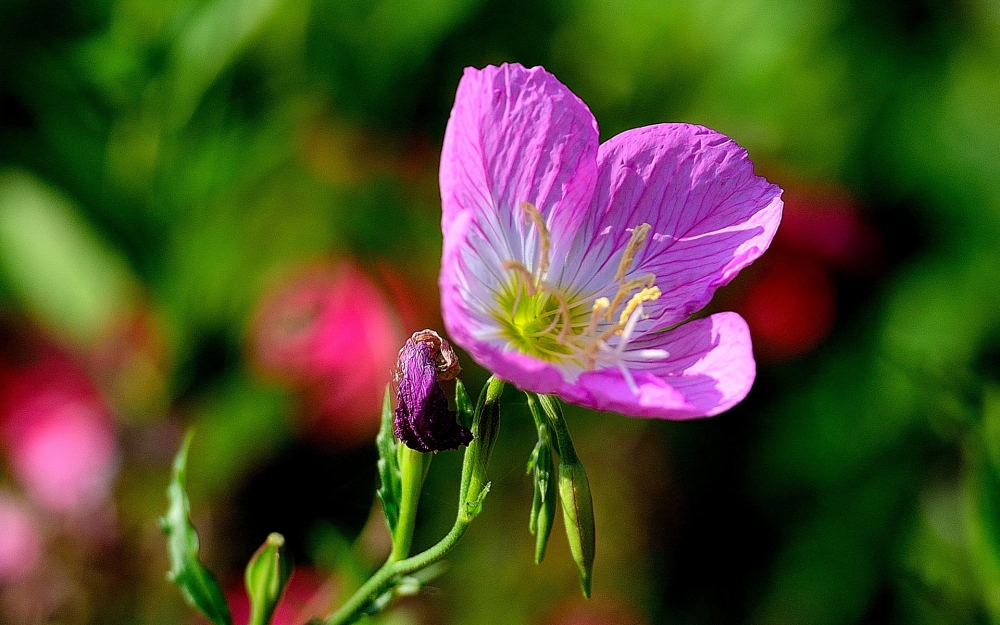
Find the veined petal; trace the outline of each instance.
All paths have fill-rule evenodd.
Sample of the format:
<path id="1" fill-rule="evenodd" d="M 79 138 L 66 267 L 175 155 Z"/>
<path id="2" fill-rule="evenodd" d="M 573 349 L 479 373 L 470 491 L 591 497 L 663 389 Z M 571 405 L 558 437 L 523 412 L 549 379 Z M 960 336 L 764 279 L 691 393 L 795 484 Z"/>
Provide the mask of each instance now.
<path id="1" fill-rule="evenodd" d="M 608 368 L 581 374 L 575 384 L 565 386 L 559 394 L 569 401 L 599 410 L 614 411 L 633 416 L 674 419 L 678 420 L 716 415 L 732 407 L 746 396 L 755 378 L 756 368 L 752 353 L 749 330 L 744 320 L 736 313 L 726 312 L 692 321 L 668 332 L 648 334 L 630 343 L 626 356 L 626 364 L 638 390 L 636 394 L 620 369 Z M 640 354 L 645 350 L 666 350 L 670 356 L 657 360 L 648 360 Z"/>
<path id="2" fill-rule="evenodd" d="M 512 260 L 533 267 L 539 260 L 538 230 L 526 216 L 521 205 L 526 202 L 536 207 L 551 233 L 553 256 L 570 243 L 583 220 L 593 192 L 597 169 L 598 134 L 596 121 L 586 105 L 559 81 L 540 67 L 529 69 L 517 64 L 506 64 L 499 67 L 488 66 L 482 70 L 467 68 L 458 88 L 456 99 L 445 133 L 440 170 L 440 183 L 443 207 L 442 223 L 446 226 L 464 212 L 471 212 L 473 224 L 468 230 L 469 244 L 486 262 Z M 446 245 L 458 242 L 445 240 Z"/>
<path id="3" fill-rule="evenodd" d="M 599 289 L 611 283 L 622 253 L 635 227 L 647 222 L 651 228 L 644 247 L 637 253 L 631 268 L 631 275 L 656 274 L 656 284 L 664 296 L 646 306 L 656 328 L 678 323 L 707 304 L 718 287 L 724 285 L 766 250 L 779 224 L 782 207 L 780 188 L 755 175 L 746 151 L 726 136 L 703 127 L 686 124 L 661 124 L 626 131 L 601 145 L 598 158 L 599 176 L 588 219 L 577 235 L 577 242 L 567 266 L 577 273 L 568 281 L 584 289 Z"/>

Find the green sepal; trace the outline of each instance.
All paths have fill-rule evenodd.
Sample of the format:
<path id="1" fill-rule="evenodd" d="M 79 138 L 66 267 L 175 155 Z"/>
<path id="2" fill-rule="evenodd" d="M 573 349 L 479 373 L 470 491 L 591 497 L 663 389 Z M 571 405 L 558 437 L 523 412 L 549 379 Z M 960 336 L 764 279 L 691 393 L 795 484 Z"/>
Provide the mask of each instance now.
<path id="1" fill-rule="evenodd" d="M 293 571 L 292 562 L 285 548 L 285 539 L 281 534 L 271 533 L 263 544 L 252 557 L 245 570 L 245 583 L 251 607 L 248 625 L 269 625 L 274 612 L 282 596 Z"/>
<path id="2" fill-rule="evenodd" d="M 380 428 L 376 438 L 376 444 L 379 456 L 377 463 L 377 467 L 380 483 L 376 493 L 380 500 L 390 531 L 394 536 L 398 524 L 402 495 L 402 480 L 398 454 L 399 445 L 394 434 L 394 417 L 391 402 L 389 386 L 387 384 L 384 396 Z"/>
<path id="3" fill-rule="evenodd" d="M 458 424 L 467 429 L 471 429 L 474 419 L 474 407 L 464 385 L 460 379 L 456 379 L 455 400 Z"/>
<path id="4" fill-rule="evenodd" d="M 566 532 L 572 556 L 577 566 L 582 592 L 587 599 L 591 594 L 592 573 L 595 554 L 595 527 L 593 503 L 588 479 L 582 463 L 577 455 L 564 419 L 561 406 L 556 398 L 548 395 L 537 395 L 538 401 L 545 415 L 547 424 L 555 438 L 556 449 L 560 457 L 558 473 L 558 487 Z"/>
<path id="5" fill-rule="evenodd" d="M 168 509 L 160 521 L 160 526 L 166 534 L 171 567 L 166 577 L 178 586 L 186 601 L 216 625 L 233 625 L 229 608 L 218 582 L 209 570 L 203 566 L 198 557 L 199 549 L 198 535 L 190 520 L 190 503 L 185 490 L 188 454 L 194 431 L 189 431 L 174 460 L 171 481 L 167 489 Z"/>

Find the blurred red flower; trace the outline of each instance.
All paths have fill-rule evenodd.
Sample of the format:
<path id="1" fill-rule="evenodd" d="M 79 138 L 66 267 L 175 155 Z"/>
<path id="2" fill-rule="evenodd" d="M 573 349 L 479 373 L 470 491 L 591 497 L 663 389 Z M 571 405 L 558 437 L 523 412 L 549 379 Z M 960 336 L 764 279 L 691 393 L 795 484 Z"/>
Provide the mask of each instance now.
<path id="1" fill-rule="evenodd" d="M 749 322 L 757 359 L 771 362 L 791 360 L 810 352 L 826 339 L 833 327 L 837 308 L 836 277 L 870 274 L 880 265 L 880 240 L 875 230 L 863 220 L 852 200 L 844 191 L 835 188 L 788 185 L 783 197 L 785 204 L 783 219 L 768 253 L 756 267 L 757 272 L 732 306 Z"/>

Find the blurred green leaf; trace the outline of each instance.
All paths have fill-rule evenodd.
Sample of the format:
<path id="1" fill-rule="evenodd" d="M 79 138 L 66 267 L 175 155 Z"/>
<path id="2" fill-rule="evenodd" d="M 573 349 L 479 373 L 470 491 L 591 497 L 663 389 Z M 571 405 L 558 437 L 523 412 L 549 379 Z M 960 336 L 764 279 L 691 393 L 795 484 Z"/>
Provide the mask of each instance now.
<path id="1" fill-rule="evenodd" d="M 57 333 L 67 335 L 77 343 L 90 344 L 106 336 L 113 324 L 129 311 L 137 288 L 127 266 L 121 257 L 108 247 L 82 218 L 67 198 L 30 174 L 20 171 L 0 171 L 0 275 L 29 311 Z"/>
<path id="2" fill-rule="evenodd" d="M 282 0 L 213 0 L 201 5 L 190 19 L 175 42 L 169 54 L 169 62 L 171 70 L 170 96 L 167 109 L 172 129 L 186 124 L 205 92 L 217 77 L 258 34 L 266 21 L 273 15 Z"/>
<path id="3" fill-rule="evenodd" d="M 198 557 L 199 547 L 198 535 L 190 520 L 190 504 L 185 491 L 186 474 L 188 454 L 194 431 L 188 433 L 174 461 L 171 482 L 167 489 L 168 509 L 160 521 L 162 528 L 167 535 L 168 547 L 171 563 L 168 579 L 177 584 L 188 603 L 217 625 L 232 625 L 232 619 L 224 594 L 212 573 L 202 565 Z"/>

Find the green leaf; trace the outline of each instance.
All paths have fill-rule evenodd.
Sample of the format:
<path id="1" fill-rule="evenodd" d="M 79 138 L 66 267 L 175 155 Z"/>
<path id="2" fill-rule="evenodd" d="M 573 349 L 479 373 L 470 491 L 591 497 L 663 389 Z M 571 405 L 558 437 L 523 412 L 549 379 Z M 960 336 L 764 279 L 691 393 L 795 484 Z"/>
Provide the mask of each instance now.
<path id="1" fill-rule="evenodd" d="M 198 535 L 190 521 L 190 504 L 185 490 L 187 458 L 193 434 L 190 430 L 174 461 L 171 482 L 167 489 L 168 507 L 166 514 L 160 519 L 160 524 L 167 537 L 171 568 L 167 578 L 177 584 L 186 601 L 217 625 L 232 625 L 232 620 L 228 606 L 219 584 L 209 570 L 204 567 L 198 559 L 199 545 Z"/>
<path id="2" fill-rule="evenodd" d="M 393 411 L 391 406 L 390 391 L 387 385 L 384 397 L 380 430 L 376 438 L 376 443 L 379 455 L 377 465 L 380 483 L 377 493 L 382 505 L 390 531 L 394 536 L 398 525 L 402 493 L 402 476 L 397 453 L 398 443 L 395 438 L 394 432 Z"/>
<path id="3" fill-rule="evenodd" d="M 468 394 L 466 389 L 460 379 L 456 379 L 456 383 L 455 400 L 459 424 L 467 429 L 471 429 L 474 418 L 474 407 Z"/>
<path id="4" fill-rule="evenodd" d="M 251 611 L 248 625 L 268 625 L 280 600 L 293 571 L 292 562 L 285 548 L 285 539 L 281 534 L 271 533 L 264 543 L 252 557 L 246 568 L 245 575 L 245 583 L 251 606 Z"/>

